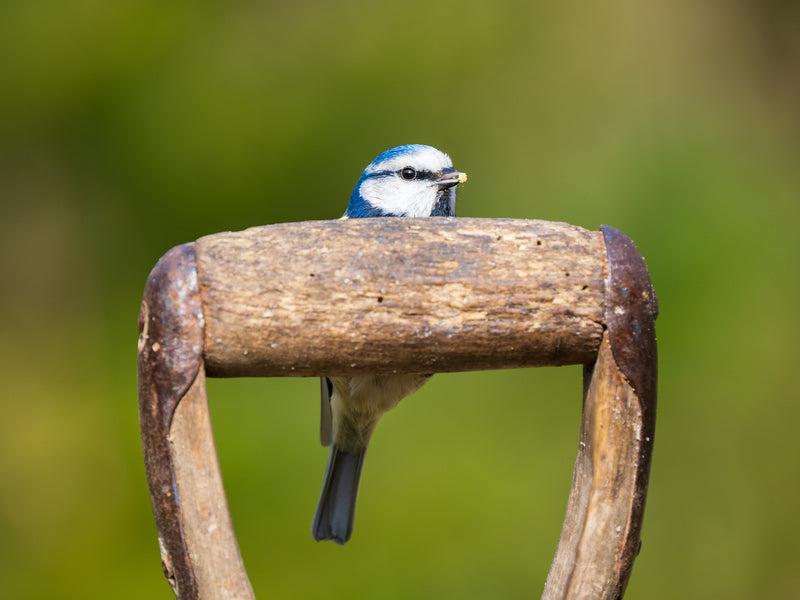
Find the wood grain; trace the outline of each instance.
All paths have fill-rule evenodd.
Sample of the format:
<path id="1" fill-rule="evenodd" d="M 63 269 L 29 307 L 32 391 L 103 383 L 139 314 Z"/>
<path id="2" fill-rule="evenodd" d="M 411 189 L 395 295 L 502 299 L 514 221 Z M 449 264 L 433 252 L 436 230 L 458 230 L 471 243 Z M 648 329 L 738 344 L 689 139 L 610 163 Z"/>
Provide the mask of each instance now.
<path id="1" fill-rule="evenodd" d="M 215 447 L 206 391 L 204 371 L 201 367 L 195 380 L 175 410 L 169 434 L 169 438 L 175 472 L 176 492 L 181 509 L 182 526 L 197 588 L 197 598 L 205 600 L 253 600 L 254 596 L 240 553 L 231 521 Z M 177 594 L 181 600 L 188 600 L 187 595 Z"/>
<path id="2" fill-rule="evenodd" d="M 564 527 L 543 595 L 544 600 L 621 599 L 638 552 L 655 425 L 657 359 L 654 324 L 658 305 L 643 259 L 630 238 L 605 225 L 600 233 L 561 223 L 499 219 L 432 219 L 372 219 L 281 224 L 213 235 L 172 249 L 159 261 L 147 281 L 139 324 L 139 393 L 142 442 L 165 574 L 180 600 L 253 597 L 234 536 L 215 451 L 204 377 L 349 375 L 371 373 L 458 371 L 583 363 L 585 382 L 581 435 Z"/>
<path id="3" fill-rule="evenodd" d="M 588 363 L 594 361 L 603 331 L 605 255 L 601 234 L 563 223 L 505 219 L 428 218 L 424 219 L 368 219 L 278 224 L 204 237 L 196 242 L 197 268 L 205 314 L 205 364 L 209 376 L 301 376 L 407 372 L 439 372 Z"/>
<path id="4" fill-rule="evenodd" d="M 586 598 L 610 600 L 622 597 L 639 545 L 639 531 L 641 516 L 637 503 L 641 501 L 642 485 L 640 478 L 641 460 L 649 460 L 649 450 L 653 441 L 642 432 L 642 416 L 640 400 L 618 369 L 606 333 L 594 369 L 587 369 L 590 380 L 585 397 L 579 447 L 566 514 L 556 554 L 544 589 L 543 600 L 577 600 Z"/>

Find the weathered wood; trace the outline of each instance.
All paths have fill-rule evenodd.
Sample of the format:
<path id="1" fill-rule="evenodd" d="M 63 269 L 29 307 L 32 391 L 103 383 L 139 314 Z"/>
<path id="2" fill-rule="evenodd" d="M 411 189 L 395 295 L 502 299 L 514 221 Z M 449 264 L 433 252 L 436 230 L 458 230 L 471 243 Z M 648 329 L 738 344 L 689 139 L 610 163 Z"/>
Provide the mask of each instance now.
<path id="1" fill-rule="evenodd" d="M 206 395 L 202 351 L 204 318 L 197 281 L 194 245 L 185 244 L 174 248 L 161 258 L 148 278 L 139 319 L 138 381 L 141 438 L 164 572 L 177 598 L 181 600 L 207 600 L 221 598 L 252 598 L 253 594 L 242 563 L 230 518 L 215 449 Z"/>
<path id="2" fill-rule="evenodd" d="M 617 368 L 606 333 L 593 371 L 589 368 L 590 382 L 585 398 L 579 446 L 567 510 L 557 551 L 546 584 L 542 600 L 577 600 L 587 598 L 602 600 L 621 598 L 632 565 L 623 559 L 629 540 L 633 504 L 637 496 L 637 475 L 641 445 L 652 442 L 641 438 L 641 409 L 638 397 Z M 638 549 L 638 536 L 635 543 Z"/>
<path id="3" fill-rule="evenodd" d="M 641 544 L 640 535 L 648 484 L 655 429 L 657 356 L 654 324 L 658 311 L 658 304 L 643 258 L 626 234 L 605 225 L 602 229 L 607 257 L 607 271 L 605 313 L 606 331 L 594 365 L 584 365 L 584 403 L 580 441 L 566 515 L 557 551 L 546 584 L 542 600 L 577 600 L 585 598 L 609 600 L 622 598 Z"/>
<path id="4" fill-rule="evenodd" d="M 216 453 L 206 391 L 204 371 L 201 367 L 195 380 L 174 412 L 169 436 L 177 487 L 177 493 L 183 521 L 183 530 L 197 586 L 199 600 L 253 600 L 254 596 L 242 560 L 232 525 Z"/>
<path id="5" fill-rule="evenodd" d="M 147 281 L 140 317 L 139 364 L 139 401 L 142 442 L 165 573 L 178 599 L 253 598 L 231 524 L 215 451 L 205 390 L 205 376 L 302 375 L 457 371 L 539 365 L 585 364 L 584 419 L 564 526 L 543 599 L 621 598 L 637 553 L 647 487 L 655 421 L 656 381 L 655 318 L 658 306 L 643 259 L 627 236 L 605 225 L 600 234 L 557 222 L 439 218 L 435 219 L 377 219 L 277 225 L 211 236 L 172 249 L 159 261 Z"/>
<path id="6" fill-rule="evenodd" d="M 138 387 L 140 431 L 149 490 L 156 523 L 163 570 L 177 598 L 184 600 L 199 599 L 195 573 L 184 535 L 184 521 L 178 496 L 172 452 L 169 436 L 174 412 L 195 380 L 202 366 L 203 314 L 196 274 L 194 248 L 192 244 L 183 244 L 172 249 L 159 260 L 147 280 L 139 320 L 138 367 Z"/>
<path id="7" fill-rule="evenodd" d="M 208 236 L 196 241 L 198 275 L 205 309 L 205 361 L 209 376 L 301 376 L 407 372 L 439 372 L 585 363 L 594 360 L 603 330 L 605 259 L 601 234 L 562 223 L 500 219 L 369 219 L 279 224 Z"/>

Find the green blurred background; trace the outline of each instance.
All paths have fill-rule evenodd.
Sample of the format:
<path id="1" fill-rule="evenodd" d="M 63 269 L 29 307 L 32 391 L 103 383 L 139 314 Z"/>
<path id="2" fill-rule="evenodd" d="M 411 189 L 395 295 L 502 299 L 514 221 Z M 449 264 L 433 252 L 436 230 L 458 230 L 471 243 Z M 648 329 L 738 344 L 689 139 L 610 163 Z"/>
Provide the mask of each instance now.
<path id="1" fill-rule="evenodd" d="M 339 217 L 361 169 L 382 150 L 401 143 L 428 143 L 447 151 L 471 179 L 458 194 L 460 216 L 536 218 L 564 221 L 594 229 L 607 222 L 632 236 L 647 260 L 661 303 L 659 417 L 642 549 L 628 589 L 627 598 L 796 598 L 800 587 L 796 362 L 798 357 L 800 146 L 800 9 L 790 0 L 559 2 L 203 2 L 6 0 L 0 4 L 0 372 L 0 595 L 4 598 L 172 598 L 163 576 L 140 451 L 136 403 L 136 321 L 146 275 L 166 249 L 209 233 L 270 223 Z M 238 538 L 255 591 L 260 598 L 537 598 L 555 550 L 569 488 L 581 413 L 579 367 L 441 375 L 382 421 L 364 470 L 355 535 L 346 547 L 312 542 L 310 526 L 328 453 L 317 443 L 318 383 L 310 379 L 210 381 L 209 388 L 219 453 Z"/>

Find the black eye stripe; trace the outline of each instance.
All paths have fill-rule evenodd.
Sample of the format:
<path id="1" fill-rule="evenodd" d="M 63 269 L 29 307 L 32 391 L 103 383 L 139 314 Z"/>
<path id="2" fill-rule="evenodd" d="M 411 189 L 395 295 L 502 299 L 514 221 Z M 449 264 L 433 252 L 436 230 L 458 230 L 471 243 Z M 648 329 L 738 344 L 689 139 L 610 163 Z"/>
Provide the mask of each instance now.
<path id="1" fill-rule="evenodd" d="M 420 180 L 430 180 L 434 179 L 434 175 L 431 171 L 423 170 L 417 170 L 412 167 L 406 167 L 399 170 L 398 174 L 405 179 L 407 178 L 403 176 L 403 171 L 410 168 L 415 171 L 415 176 L 412 178 L 408 178 L 409 180 L 413 179 Z"/>
<path id="2" fill-rule="evenodd" d="M 365 177 L 369 179 L 386 177 L 389 176 L 400 176 L 402 179 L 401 171 L 404 169 L 400 169 L 396 171 L 383 170 L 371 173 Z M 433 172 L 425 170 L 416 170 L 416 180 L 424 179 L 425 180 L 432 180 L 436 178 Z"/>

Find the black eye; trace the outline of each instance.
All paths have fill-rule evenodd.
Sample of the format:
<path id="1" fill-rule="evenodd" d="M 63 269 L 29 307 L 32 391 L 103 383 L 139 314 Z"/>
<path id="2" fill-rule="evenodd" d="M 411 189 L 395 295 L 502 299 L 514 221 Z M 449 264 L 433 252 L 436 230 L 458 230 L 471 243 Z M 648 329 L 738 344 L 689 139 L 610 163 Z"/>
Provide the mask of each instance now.
<path id="1" fill-rule="evenodd" d="M 400 173 L 403 179 L 408 180 L 412 180 L 416 177 L 416 173 L 415 169 L 409 166 L 402 169 Z"/>

